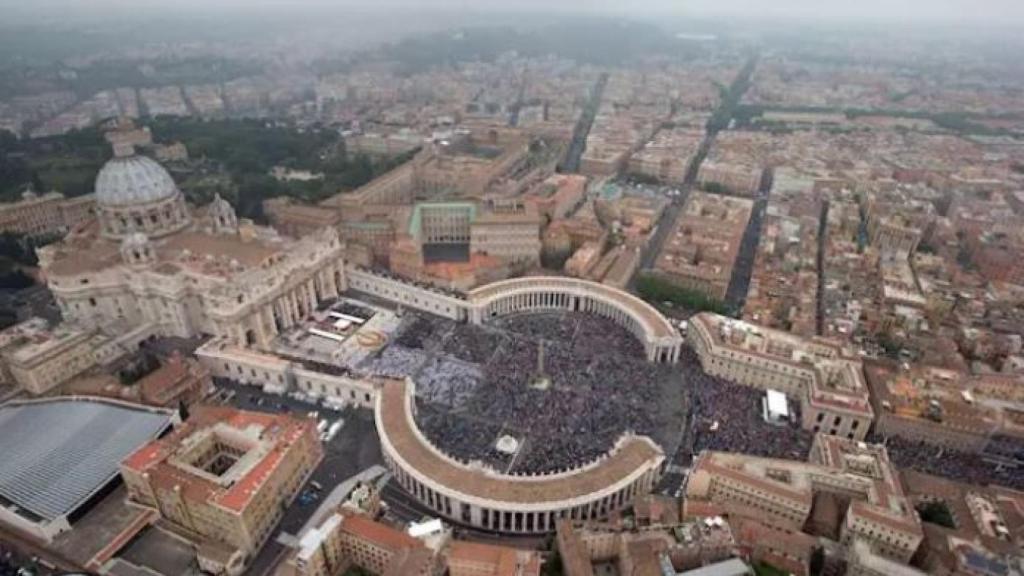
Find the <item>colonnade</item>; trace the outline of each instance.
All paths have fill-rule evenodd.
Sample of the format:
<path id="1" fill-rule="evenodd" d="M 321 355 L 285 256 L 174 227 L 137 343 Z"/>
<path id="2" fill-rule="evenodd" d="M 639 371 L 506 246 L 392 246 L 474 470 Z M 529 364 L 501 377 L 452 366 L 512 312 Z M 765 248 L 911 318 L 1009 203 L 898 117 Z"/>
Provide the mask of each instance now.
<path id="1" fill-rule="evenodd" d="M 539 534 L 554 531 L 556 519 L 586 520 L 603 518 L 631 504 L 637 496 L 649 493 L 660 477 L 665 457 L 661 449 L 647 437 L 628 437 L 607 457 L 570 471 L 548 474 L 505 474 L 476 465 L 468 465 L 453 459 L 431 444 L 418 428 L 413 415 L 415 391 L 413 383 L 408 379 L 381 382 L 375 402 L 374 415 L 384 461 L 403 488 L 418 501 L 438 514 L 456 523 L 504 533 Z"/>
<path id="2" fill-rule="evenodd" d="M 647 361 L 661 363 L 676 363 L 679 358 L 682 341 L 677 334 L 667 337 L 652 337 L 646 324 L 637 318 L 637 313 L 630 311 L 622 302 L 614 302 L 607 298 L 570 291 L 564 291 L 526 288 L 511 291 L 489 298 L 478 304 L 474 303 L 476 308 L 471 315 L 472 321 L 477 324 L 484 323 L 490 318 L 527 311 L 563 310 L 593 313 L 606 317 L 627 329 L 644 345 Z"/>
<path id="3" fill-rule="evenodd" d="M 553 503 L 551 508 L 541 510 L 525 509 L 527 505 L 510 502 L 491 501 L 486 505 L 468 502 L 444 487 L 428 485 L 397 464 L 390 454 L 385 453 L 385 462 L 403 488 L 420 502 L 440 515 L 460 524 L 502 533 L 539 534 L 555 531 L 557 519 L 587 520 L 604 518 L 614 512 L 630 505 L 637 496 L 649 493 L 658 479 L 658 467 L 651 468 L 623 487 L 607 494 L 581 495 L 578 503 Z"/>

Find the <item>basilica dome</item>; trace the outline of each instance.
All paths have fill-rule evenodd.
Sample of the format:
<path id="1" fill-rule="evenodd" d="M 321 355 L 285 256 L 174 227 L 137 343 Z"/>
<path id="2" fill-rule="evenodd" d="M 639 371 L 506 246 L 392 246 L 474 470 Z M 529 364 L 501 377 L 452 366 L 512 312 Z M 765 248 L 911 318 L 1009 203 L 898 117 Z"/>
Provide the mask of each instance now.
<path id="1" fill-rule="evenodd" d="M 120 238 L 139 233 L 155 238 L 176 232 L 189 225 L 190 217 L 184 197 L 167 171 L 155 161 L 145 156 L 135 155 L 131 149 L 115 149 L 115 157 L 106 163 L 98 174 L 95 185 L 95 196 L 102 233 L 109 238 Z"/>
<path id="2" fill-rule="evenodd" d="M 122 207 L 133 205 L 147 204 L 173 198 L 179 194 L 178 188 L 167 171 L 155 161 L 145 156 L 133 155 L 126 157 L 116 157 L 107 162 L 100 171 L 97 177 L 95 186 L 96 200 L 99 205 Z"/>

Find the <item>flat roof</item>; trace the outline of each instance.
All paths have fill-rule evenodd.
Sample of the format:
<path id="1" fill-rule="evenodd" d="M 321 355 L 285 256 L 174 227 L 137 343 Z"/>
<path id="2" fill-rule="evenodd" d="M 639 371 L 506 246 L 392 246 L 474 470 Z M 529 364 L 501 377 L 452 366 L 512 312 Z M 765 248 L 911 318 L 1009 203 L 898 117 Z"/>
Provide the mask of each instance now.
<path id="1" fill-rule="evenodd" d="M 788 402 L 786 396 L 780 391 L 768 389 L 766 394 L 768 410 L 770 414 L 788 417 L 789 413 Z"/>
<path id="2" fill-rule="evenodd" d="M 121 461 L 141 446 L 160 435 L 171 424 L 172 412 L 164 410 L 90 398 L 66 397 L 46 400 L 10 403 L 0 406 L 0 491 L 0 497 L 46 520 L 54 520 L 71 513 L 118 474 Z"/>
<path id="3" fill-rule="evenodd" d="M 680 573 L 680 576 L 745 576 L 753 573 L 751 570 L 743 561 L 735 558 Z"/>

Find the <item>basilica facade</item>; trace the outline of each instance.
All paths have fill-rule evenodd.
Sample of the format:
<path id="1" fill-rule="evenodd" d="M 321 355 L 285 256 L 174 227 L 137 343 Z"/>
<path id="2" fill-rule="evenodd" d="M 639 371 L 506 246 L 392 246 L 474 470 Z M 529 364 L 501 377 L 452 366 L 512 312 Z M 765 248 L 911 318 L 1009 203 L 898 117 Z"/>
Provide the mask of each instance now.
<path id="1" fill-rule="evenodd" d="M 100 171 L 95 185 L 96 217 L 68 234 L 63 241 L 38 249 L 41 269 L 66 321 L 83 327 L 100 327 L 118 321 L 153 325 L 155 334 L 187 338 L 207 333 L 250 346 L 265 347 L 278 332 L 296 324 L 323 301 L 337 297 L 346 287 L 342 246 L 335 228 L 324 228 L 297 240 L 279 235 L 274 229 L 239 220 L 230 204 L 218 196 L 204 208 L 191 208 L 167 171 L 153 159 L 135 153 L 130 145 L 115 144 L 115 155 Z"/>

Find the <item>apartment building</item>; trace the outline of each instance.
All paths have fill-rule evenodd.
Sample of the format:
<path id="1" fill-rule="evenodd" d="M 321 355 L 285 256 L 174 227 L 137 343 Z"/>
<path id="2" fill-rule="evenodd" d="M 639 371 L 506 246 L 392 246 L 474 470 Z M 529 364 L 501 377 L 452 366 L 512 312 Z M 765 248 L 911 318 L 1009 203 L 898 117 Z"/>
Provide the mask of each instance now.
<path id="1" fill-rule="evenodd" d="M 195 409 L 189 419 L 172 433 L 140 448 L 122 463 L 121 472 L 131 501 L 157 511 L 163 519 L 196 536 L 199 541 L 205 539 L 232 546 L 241 558 L 251 558 L 260 548 L 323 456 L 314 420 L 281 415 L 242 411 L 225 407 L 200 407 Z"/>
<path id="2" fill-rule="evenodd" d="M 707 451 L 698 457 L 686 485 L 687 498 L 718 504 L 732 517 L 749 518 L 781 529 L 799 532 L 804 530 L 817 496 L 827 494 L 845 503 L 845 515 L 841 514 L 834 519 L 839 525 L 831 527 L 845 546 L 860 540 L 867 542 L 874 553 L 903 564 L 908 563 L 922 541 L 923 535 L 920 521 L 904 491 L 903 484 L 884 447 L 818 433 L 807 462 L 754 457 L 739 454 Z"/>
<path id="3" fill-rule="evenodd" d="M 802 425 L 805 429 L 860 440 L 865 437 L 874 417 L 860 360 L 835 343 L 821 338 L 806 338 L 709 313 L 701 313 L 690 319 L 687 339 L 697 354 L 704 370 L 710 374 L 752 387 L 779 390 L 801 404 Z"/>
<path id="4" fill-rule="evenodd" d="M 95 200 L 93 194 L 71 198 L 66 198 L 58 192 L 50 192 L 40 195 L 29 191 L 23 194 L 23 200 L 11 203 L 0 203 L 0 232 L 9 232 L 31 236 L 49 236 L 62 234 L 88 221 L 95 210 Z"/>

